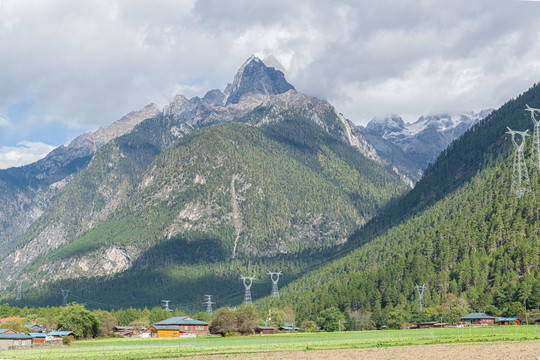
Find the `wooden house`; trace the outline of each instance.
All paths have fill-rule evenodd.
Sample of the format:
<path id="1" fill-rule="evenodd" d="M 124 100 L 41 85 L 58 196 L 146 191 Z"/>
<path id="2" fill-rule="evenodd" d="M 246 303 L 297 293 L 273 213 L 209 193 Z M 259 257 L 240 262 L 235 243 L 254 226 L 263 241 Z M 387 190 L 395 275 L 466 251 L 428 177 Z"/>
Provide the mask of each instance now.
<path id="1" fill-rule="evenodd" d="M 257 326 L 255 329 L 255 334 L 263 335 L 268 334 L 274 334 L 275 332 L 275 328 L 271 326 Z"/>
<path id="2" fill-rule="evenodd" d="M 71 340 L 74 340 L 75 338 L 75 333 L 74 333 L 71 331 L 52 331 L 48 333 L 47 334 L 46 341 L 62 340 L 64 336 L 67 336 L 71 338 Z"/>
<path id="3" fill-rule="evenodd" d="M 191 334 L 198 336 L 207 336 L 209 332 L 208 328 L 210 324 L 206 322 L 194 319 L 187 316 L 181 317 L 173 317 L 153 324 L 150 328 L 151 336 L 154 337 L 177 337 L 188 336 Z"/>
<path id="4" fill-rule="evenodd" d="M 494 325 L 497 319 L 496 317 L 490 316 L 484 313 L 471 313 L 461 318 L 460 319 L 462 324 L 465 325 Z"/>
<path id="5" fill-rule="evenodd" d="M 418 324 L 418 328 L 420 329 L 433 328 L 436 323 L 435 321 L 431 321 L 427 322 L 423 322 Z"/>
<path id="6" fill-rule="evenodd" d="M 32 343 L 35 344 L 44 344 L 46 340 L 47 334 L 46 334 L 42 332 L 38 332 L 34 333 L 29 333 L 29 337 L 30 335 L 32 338 Z"/>
<path id="7" fill-rule="evenodd" d="M 518 318 L 512 317 L 500 317 L 502 318 L 498 318 L 496 322 L 499 325 L 518 325 L 520 324 L 520 320 Z"/>

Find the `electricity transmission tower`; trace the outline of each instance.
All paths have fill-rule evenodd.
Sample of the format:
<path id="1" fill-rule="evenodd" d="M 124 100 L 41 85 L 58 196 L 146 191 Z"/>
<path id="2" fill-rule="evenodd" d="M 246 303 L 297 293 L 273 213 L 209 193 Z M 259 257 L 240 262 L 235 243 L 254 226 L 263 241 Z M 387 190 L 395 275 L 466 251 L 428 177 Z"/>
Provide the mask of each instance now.
<path id="1" fill-rule="evenodd" d="M 531 108 L 526 104 L 526 111 L 529 111 L 531 114 L 531 119 L 534 125 L 533 135 L 532 154 L 533 164 L 540 170 L 540 120 L 536 120 L 535 113 L 540 114 L 540 109 Z"/>
<path id="2" fill-rule="evenodd" d="M 161 300 L 162 306 L 164 306 L 164 310 L 167 311 L 172 311 L 169 307 L 169 302 L 170 304 L 171 300 Z"/>
<path id="3" fill-rule="evenodd" d="M 245 287 L 245 291 L 244 302 L 245 305 L 251 305 L 252 303 L 251 293 L 250 290 L 254 277 L 244 277 L 243 275 L 239 278 L 242 280 Z"/>
<path id="4" fill-rule="evenodd" d="M 415 288 L 417 289 L 419 296 L 419 311 L 423 311 L 424 309 L 424 301 L 423 296 L 424 298 L 424 293 L 426 286 L 424 283 L 422 286 L 415 284 Z"/>
<path id="5" fill-rule="evenodd" d="M 17 280 L 16 283 L 16 301 L 21 300 L 22 296 L 22 280 Z"/>
<path id="6" fill-rule="evenodd" d="M 203 305 L 206 305 L 206 313 L 208 314 L 212 314 L 213 312 L 212 305 L 216 303 L 211 301 L 212 295 L 204 295 L 205 297 L 205 303 L 204 301 Z"/>
<path id="7" fill-rule="evenodd" d="M 530 190 L 530 182 L 523 154 L 527 136 L 530 136 L 527 130 L 523 132 L 511 130 L 508 126 L 508 130 L 506 133 L 511 135 L 511 139 L 514 146 L 514 154 L 513 169 L 511 191 L 516 194 L 519 199 L 522 195 Z M 516 134 L 521 136 L 521 143 L 516 142 Z"/>
<path id="8" fill-rule="evenodd" d="M 70 291 L 69 289 L 66 290 L 62 289 L 61 291 L 63 298 L 63 302 L 62 306 L 67 306 L 67 301 Z"/>
<path id="9" fill-rule="evenodd" d="M 272 283 L 272 289 L 270 301 L 273 302 L 271 301 L 279 300 L 278 284 L 279 278 L 282 274 L 281 272 L 271 272 L 269 271 L 268 273 L 270 276 Z"/>

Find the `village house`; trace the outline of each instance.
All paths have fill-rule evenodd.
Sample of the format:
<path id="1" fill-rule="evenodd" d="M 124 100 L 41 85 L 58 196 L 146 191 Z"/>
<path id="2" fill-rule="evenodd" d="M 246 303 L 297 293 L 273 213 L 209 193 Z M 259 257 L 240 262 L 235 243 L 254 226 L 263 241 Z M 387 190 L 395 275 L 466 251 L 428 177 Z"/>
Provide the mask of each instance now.
<path id="1" fill-rule="evenodd" d="M 270 334 L 274 334 L 275 332 L 275 328 L 271 326 L 257 326 L 255 329 L 255 334 L 261 335 Z"/>
<path id="2" fill-rule="evenodd" d="M 535 324 L 538 325 L 540 325 L 540 318 L 536 320 L 535 319 Z"/>
<path id="3" fill-rule="evenodd" d="M 279 327 L 279 330 L 283 332 L 289 333 L 294 332 L 300 330 L 296 327 L 295 327 L 291 324 L 284 324 L 284 325 Z"/>
<path id="4" fill-rule="evenodd" d="M 44 333 L 48 330 L 41 327 L 37 324 L 25 324 L 24 327 L 30 329 L 28 330 L 34 333 Z"/>
<path id="5" fill-rule="evenodd" d="M 30 335 L 32 338 L 32 343 L 35 344 L 44 344 L 46 340 L 47 334 L 43 332 L 37 332 L 35 333 L 29 333 L 29 337 Z"/>
<path id="6" fill-rule="evenodd" d="M 144 326 L 115 326 L 113 332 L 124 337 L 135 337 L 139 336 L 147 330 Z"/>
<path id="7" fill-rule="evenodd" d="M 21 333 L 4 333 L 0 335 L 0 350 L 6 350 L 23 347 L 30 347 L 32 344 L 32 337 L 28 335 Z"/>
<path id="8" fill-rule="evenodd" d="M 484 313 L 471 313 L 461 318 L 460 319 L 462 324 L 467 325 L 494 325 L 497 319 L 496 317 L 491 316 Z"/>
<path id="9" fill-rule="evenodd" d="M 194 319 L 187 316 L 181 317 L 173 317 L 153 324 L 150 328 L 151 336 L 154 337 L 176 337 L 189 336 L 190 334 L 198 336 L 207 336 L 209 332 L 208 328 L 210 324 L 206 322 Z"/>
<path id="10" fill-rule="evenodd" d="M 496 322 L 499 325 L 518 325 L 520 324 L 520 320 L 514 317 L 500 317 L 502 318 L 498 318 Z"/>
<path id="11" fill-rule="evenodd" d="M 66 336 L 70 337 L 72 341 L 75 339 L 75 334 L 71 331 L 52 331 L 46 334 L 46 341 L 55 341 L 62 340 L 64 336 Z"/>
<path id="12" fill-rule="evenodd" d="M 0 329 L 0 334 L 9 333 L 16 333 L 18 332 L 12 329 Z"/>

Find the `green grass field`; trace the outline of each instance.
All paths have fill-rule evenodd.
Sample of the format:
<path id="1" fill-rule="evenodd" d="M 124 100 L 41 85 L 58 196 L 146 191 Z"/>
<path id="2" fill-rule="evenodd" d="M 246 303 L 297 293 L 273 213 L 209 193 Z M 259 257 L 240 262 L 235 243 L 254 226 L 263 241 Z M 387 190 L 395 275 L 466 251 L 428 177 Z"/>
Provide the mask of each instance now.
<path id="1" fill-rule="evenodd" d="M 205 337 L 190 339 L 109 339 L 78 341 L 69 346 L 35 347 L 37 348 L 0 351 L 0 358 L 5 359 L 141 359 L 171 358 L 253 351 L 276 351 L 343 348 L 380 347 L 423 344 L 465 342 L 508 341 L 518 341 L 540 339 L 540 330 L 537 326 L 503 326 L 433 329 L 322 333 L 304 333 L 220 338 L 222 337 Z"/>

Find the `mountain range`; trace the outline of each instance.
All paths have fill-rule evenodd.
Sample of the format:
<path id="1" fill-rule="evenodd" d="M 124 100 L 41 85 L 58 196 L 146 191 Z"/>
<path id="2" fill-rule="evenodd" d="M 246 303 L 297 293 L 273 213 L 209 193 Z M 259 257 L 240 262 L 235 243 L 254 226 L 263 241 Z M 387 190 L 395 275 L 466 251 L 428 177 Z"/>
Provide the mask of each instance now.
<path id="1" fill-rule="evenodd" d="M 488 109 L 475 113 L 471 112 L 462 114 L 458 116 L 442 115 L 422 116 L 413 123 L 405 123 L 402 118 L 396 115 L 372 119 L 365 127 L 360 127 L 360 131 L 364 134 L 367 140 L 375 149 L 382 160 L 397 167 L 401 173 L 405 174 L 415 182 L 419 180 L 427 166 L 435 161 L 441 152 L 470 128 L 489 115 L 494 109 Z"/>
<path id="2" fill-rule="evenodd" d="M 6 289 L 22 278 L 30 287 L 54 286 L 64 280 L 84 278 L 90 282 L 102 277 L 122 276 L 127 277 L 146 276 L 149 267 L 156 271 L 191 270 L 195 261 L 223 265 L 234 259 L 266 259 L 273 261 L 281 256 L 298 256 L 305 252 L 318 252 L 346 242 L 347 236 L 404 193 L 407 187 L 392 169 L 378 162 L 375 151 L 344 117 L 325 101 L 302 94 L 286 81 L 283 74 L 252 56 L 239 70 L 233 81 L 224 91 L 211 90 L 203 98 L 176 96 L 163 110 L 151 105 L 93 133 L 84 134 L 65 148 L 59 148 L 39 162 L 22 168 L 5 170 L 2 174 L 24 174 L 25 181 L 13 181 L 3 190 L 10 194 L 4 206 L 14 208 L 13 203 L 26 193 L 35 215 L 22 226 L 18 219 L 28 216 L 23 206 L 14 216 L 3 216 L 5 245 L 0 265 L 5 270 L 0 277 L 0 287 Z M 46 198 L 40 206 L 34 204 L 38 195 Z M 139 296 L 139 303 L 147 300 Z"/>
<path id="3" fill-rule="evenodd" d="M 66 147 L 60 147 L 39 162 L 19 168 L 0 170 L 1 269 L 0 288 L 5 290 L 3 298 L 13 298 L 16 281 L 23 281 L 26 289 L 24 302 L 43 305 L 58 302 L 60 289 L 70 288 L 75 299 L 97 307 L 144 306 L 155 300 L 156 292 L 190 309 L 206 294 L 215 294 L 217 300 L 233 304 L 241 299 L 238 278 L 241 274 L 265 275 L 268 270 L 278 268 L 288 274 L 284 281 L 300 293 L 305 285 L 321 287 L 309 280 L 313 270 L 349 254 L 355 254 L 387 240 L 376 240 L 380 234 L 406 219 L 413 218 L 473 177 L 473 173 L 458 169 L 451 185 L 442 176 L 441 163 L 448 167 L 457 166 L 447 158 L 457 146 L 451 141 L 464 132 L 467 139 L 480 128 L 488 128 L 499 112 L 463 115 L 458 119 L 447 116 L 423 117 L 413 124 L 405 124 L 398 116 L 372 120 L 365 128 L 354 125 L 327 102 L 298 92 L 278 69 L 266 66 L 259 58 L 250 57 L 224 91 L 211 89 L 203 98 L 178 95 L 163 109 L 151 104 L 98 131 L 81 135 Z M 360 256 L 362 269 L 374 264 Z M 421 178 L 424 168 L 426 173 L 411 192 L 409 187 Z M 263 296 L 263 290 L 253 290 L 254 297 Z M 305 306 L 306 314 L 317 308 Z M 329 303 L 311 302 L 323 306 Z"/>

